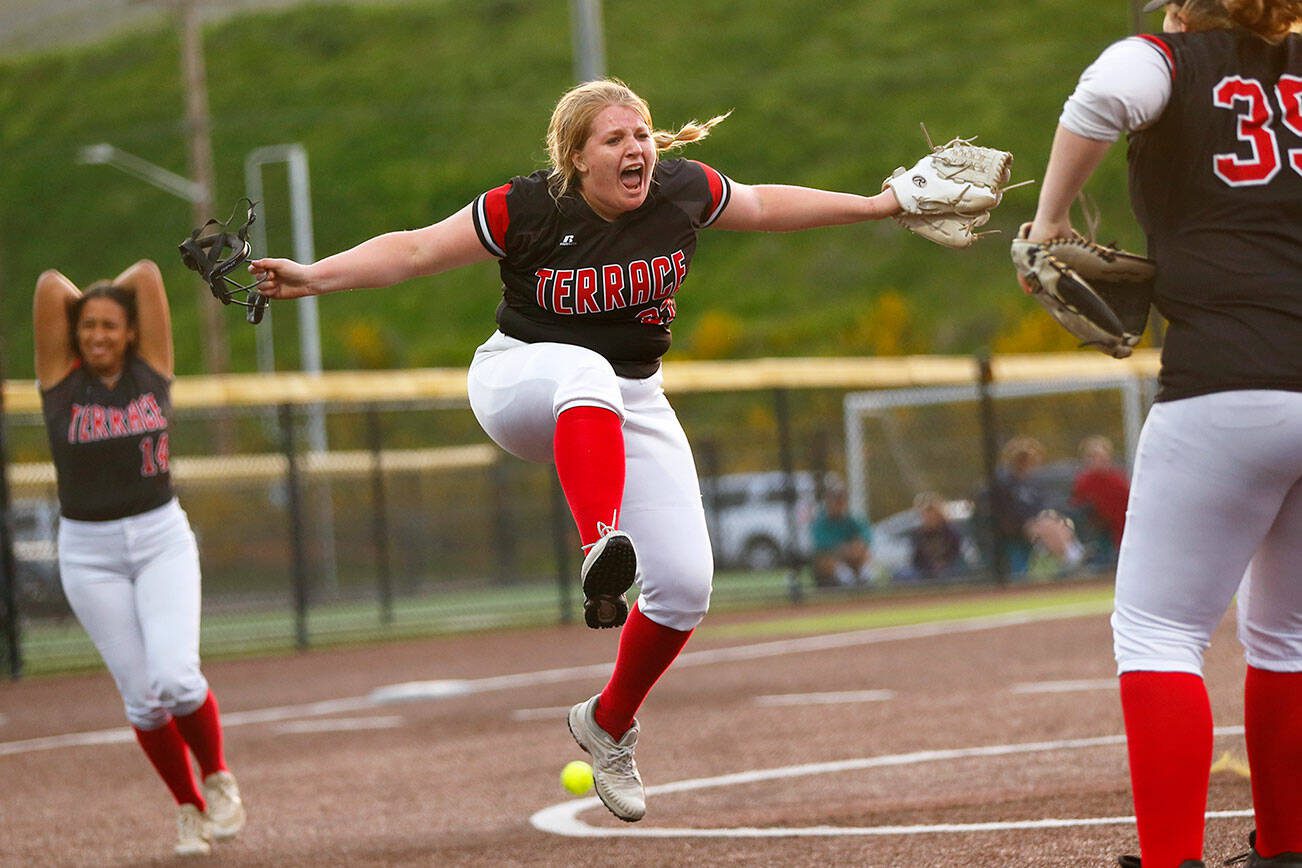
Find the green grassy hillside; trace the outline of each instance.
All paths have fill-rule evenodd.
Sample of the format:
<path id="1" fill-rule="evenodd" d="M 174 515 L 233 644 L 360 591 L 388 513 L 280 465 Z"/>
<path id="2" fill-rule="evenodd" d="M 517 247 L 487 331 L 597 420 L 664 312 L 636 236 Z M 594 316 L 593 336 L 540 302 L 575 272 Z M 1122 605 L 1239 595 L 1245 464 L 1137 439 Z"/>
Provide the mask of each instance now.
<path id="1" fill-rule="evenodd" d="M 606 0 L 607 67 L 647 97 L 660 127 L 735 109 L 710 138 L 686 151 L 744 182 L 784 182 L 874 193 L 884 175 L 922 155 L 921 120 L 938 140 L 964 134 L 1015 151 L 1015 178 L 1041 177 L 1058 111 L 1083 66 L 1130 25 L 1127 3 L 912 0 L 849 0 L 825 5 L 786 0 L 662 0 L 654 5 Z M 254 147 L 287 142 L 305 143 L 311 162 L 317 255 L 327 255 L 385 230 L 423 225 L 454 211 L 484 189 L 543 165 L 542 136 L 555 98 L 572 82 L 568 3 L 537 0 L 432 1 L 421 6 L 316 5 L 209 27 L 205 38 L 221 211 L 242 194 L 244 156 Z M 59 267 L 80 283 L 112 274 L 142 255 L 161 262 L 173 297 L 179 373 L 199 373 L 198 293 L 175 251 L 190 228 L 189 204 L 107 167 L 76 164 L 78 148 L 102 141 L 184 173 L 183 104 L 175 33 L 161 30 L 78 51 L 0 63 L 0 302 L 9 377 L 31 376 L 30 293 L 42 268 Z M 962 253 L 934 247 L 887 222 L 788 235 L 707 234 L 681 298 L 674 353 L 680 357 L 955 352 L 1001 345 L 1029 349 L 1069 346 L 1012 284 L 1005 234 Z M 491 328 L 498 287 L 494 266 L 486 265 L 397 288 L 322 299 L 320 308 L 326 367 L 461 365 Z M 1092 183 L 1108 237 L 1141 243 L 1124 199 L 1124 157 L 1117 147 Z M 283 174 L 267 175 L 271 252 L 289 255 Z M 989 226 L 1009 232 L 1034 211 L 1035 188 L 1012 192 Z M 236 369 L 254 368 L 253 330 L 228 310 Z M 281 367 L 298 364 L 293 316 L 283 305 L 275 328 Z"/>

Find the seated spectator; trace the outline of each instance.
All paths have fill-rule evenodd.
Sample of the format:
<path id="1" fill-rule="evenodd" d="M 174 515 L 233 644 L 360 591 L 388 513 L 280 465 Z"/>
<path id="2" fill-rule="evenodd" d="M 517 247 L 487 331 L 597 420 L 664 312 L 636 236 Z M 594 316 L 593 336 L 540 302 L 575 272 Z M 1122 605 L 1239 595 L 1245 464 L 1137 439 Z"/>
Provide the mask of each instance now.
<path id="1" fill-rule="evenodd" d="M 1084 561 L 1085 550 L 1076 535 L 1074 521 L 1054 510 L 1044 510 L 1027 524 L 1026 533 L 1032 546 L 1027 565 L 1026 573 L 1033 579 L 1047 580 L 1060 577 L 1072 571 Z"/>
<path id="2" fill-rule="evenodd" d="M 1074 568 L 1083 560 L 1083 549 L 1076 537 L 1072 521 L 1048 507 L 1048 494 L 1033 474 L 1045 462 L 1044 446 L 1036 438 L 1022 436 L 1011 439 L 1002 450 L 993 489 L 989 494 L 989 505 L 996 545 L 1000 547 L 1011 576 L 1027 575 L 1034 553 L 1038 560 L 1052 559 L 1047 566 L 1043 563 L 1037 565 L 1037 574 L 1058 573 Z"/>
<path id="3" fill-rule="evenodd" d="M 1129 480 L 1125 473 L 1114 464 L 1112 443 L 1108 438 L 1098 435 L 1084 438 L 1079 447 L 1082 469 L 1075 478 L 1071 494 L 1071 504 L 1081 517 L 1080 534 L 1083 540 L 1099 543 L 1106 547 L 1104 561 L 1115 562 L 1123 534 L 1129 494 Z"/>
<path id="4" fill-rule="evenodd" d="M 850 513 L 847 489 L 839 478 L 833 478 L 826 486 L 823 504 L 811 524 L 814 581 L 820 587 L 847 587 L 865 584 L 870 580 L 871 546 L 871 529 L 868 522 Z"/>
<path id="5" fill-rule="evenodd" d="M 963 569 L 961 536 L 944 515 L 944 498 L 933 492 L 923 492 L 914 499 L 914 507 L 919 519 L 919 525 L 910 531 L 911 557 L 910 564 L 899 573 L 896 578 L 903 581 L 919 581 L 943 579 L 954 575 Z"/>
<path id="6" fill-rule="evenodd" d="M 995 546 L 1002 552 L 1007 567 L 1012 576 L 1026 573 L 1031 551 L 1031 544 L 1026 533 L 1026 525 L 1045 508 L 1045 498 L 1041 489 L 1031 478 L 1032 472 L 1044 463 L 1044 449 L 1037 439 L 1027 437 L 1015 437 L 1002 448 L 992 490 L 988 494 L 988 504 Z"/>

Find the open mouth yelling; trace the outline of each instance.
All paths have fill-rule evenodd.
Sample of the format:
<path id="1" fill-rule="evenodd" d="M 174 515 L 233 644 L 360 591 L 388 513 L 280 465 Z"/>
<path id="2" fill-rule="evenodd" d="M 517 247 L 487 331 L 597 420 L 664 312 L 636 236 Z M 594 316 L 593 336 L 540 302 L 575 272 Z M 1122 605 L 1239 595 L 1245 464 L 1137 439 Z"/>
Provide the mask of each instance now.
<path id="1" fill-rule="evenodd" d="M 619 177 L 621 185 L 625 191 L 635 194 L 641 191 L 644 181 L 644 166 L 641 164 L 635 164 L 629 166 L 622 170 Z"/>

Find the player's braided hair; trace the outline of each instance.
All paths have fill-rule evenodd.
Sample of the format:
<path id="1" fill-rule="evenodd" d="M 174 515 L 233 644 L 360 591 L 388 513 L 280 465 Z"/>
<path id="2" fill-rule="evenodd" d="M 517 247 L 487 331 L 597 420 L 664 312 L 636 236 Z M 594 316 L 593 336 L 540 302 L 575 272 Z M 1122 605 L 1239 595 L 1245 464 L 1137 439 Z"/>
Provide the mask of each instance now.
<path id="1" fill-rule="evenodd" d="M 1189 30 L 1195 31 L 1235 27 L 1249 31 L 1270 43 L 1279 43 L 1292 31 L 1296 31 L 1302 19 L 1302 0 L 1185 0 L 1180 6 L 1180 14 Z"/>
<path id="2" fill-rule="evenodd" d="M 553 111 L 547 132 L 546 143 L 550 164 L 549 183 L 553 196 L 563 195 L 574 188 L 579 174 L 570 157 L 581 150 L 588 137 L 594 118 L 604 108 L 611 105 L 628 106 L 637 111 L 652 132 L 652 138 L 658 151 L 668 151 L 705 138 L 711 129 L 727 117 L 729 113 L 713 117 L 705 122 L 690 121 L 675 132 L 654 129 L 647 102 L 619 79 L 610 78 L 581 84 L 564 93 Z"/>

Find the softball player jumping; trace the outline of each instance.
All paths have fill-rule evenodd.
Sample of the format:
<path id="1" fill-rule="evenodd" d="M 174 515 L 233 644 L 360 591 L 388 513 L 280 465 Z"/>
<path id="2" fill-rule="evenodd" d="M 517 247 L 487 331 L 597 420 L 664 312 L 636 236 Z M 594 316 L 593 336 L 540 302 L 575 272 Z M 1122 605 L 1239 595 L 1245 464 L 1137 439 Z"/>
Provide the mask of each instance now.
<path id="1" fill-rule="evenodd" d="M 424 229 L 385 234 L 309 266 L 267 257 L 249 266 L 271 298 L 291 298 L 359 287 L 380 287 L 496 257 L 504 286 L 494 334 L 477 350 L 468 372 L 470 405 L 487 434 L 502 448 L 527 460 L 554 464 L 587 553 L 581 569 L 587 624 L 598 628 L 623 626 L 613 675 L 600 694 L 574 706 L 568 720 L 574 739 L 593 757 L 596 791 L 613 814 L 631 822 L 643 817 L 646 800 L 633 756 L 639 730 L 634 714 L 706 613 L 712 584 L 712 557 L 692 452 L 662 388 L 660 359 L 669 347 L 678 291 L 687 276 L 700 231 L 710 226 L 734 230 L 786 231 L 880 219 L 900 213 L 901 205 L 892 189 L 870 197 L 791 186 L 739 184 L 702 162 L 660 159 L 659 153 L 705 137 L 723 116 L 671 132 L 655 130 L 647 104 L 622 83 L 610 80 L 585 83 L 564 94 L 554 110 L 546 139 L 551 167 L 487 191 L 457 213 Z M 636 580 L 642 593 L 630 612 L 623 595 Z"/>
<path id="2" fill-rule="evenodd" d="M 225 763 L 218 705 L 199 667 L 200 572 L 195 538 L 170 484 L 168 423 L 173 354 L 169 307 L 157 265 L 141 260 L 110 282 L 95 283 L 83 293 L 57 270 L 45 271 L 37 282 L 34 304 L 36 366 L 48 435 L 57 476 L 61 515 L 58 536 L 58 558 L 65 595 L 115 680 L 137 740 L 179 804 L 177 855 L 208 855 L 212 839 L 234 838 L 246 821 L 238 786 Z M 195 783 L 190 751 L 202 770 L 202 786 Z"/>
<path id="3" fill-rule="evenodd" d="M 1111 46 L 1086 70 L 1062 113 L 1030 238 L 1035 241 L 1070 235 L 1068 208 L 1110 146 L 1128 132 L 1131 200 L 1157 265 L 1156 306 L 1168 321 L 1158 395 L 1139 441 L 1117 576 L 1113 627 L 1143 868 L 1200 867 L 1214 730 L 1202 672 L 1204 651 L 1231 598 L 1239 591 L 1239 636 L 1246 651 L 1245 720 L 1256 828 L 1246 860 L 1249 865 L 1302 866 L 1302 277 L 1302 45 L 1300 0 L 1156 0 L 1146 10 L 1165 8 L 1165 35 L 1131 37 Z M 1122 866 L 1138 866 L 1140 859 L 1125 855 Z"/>

